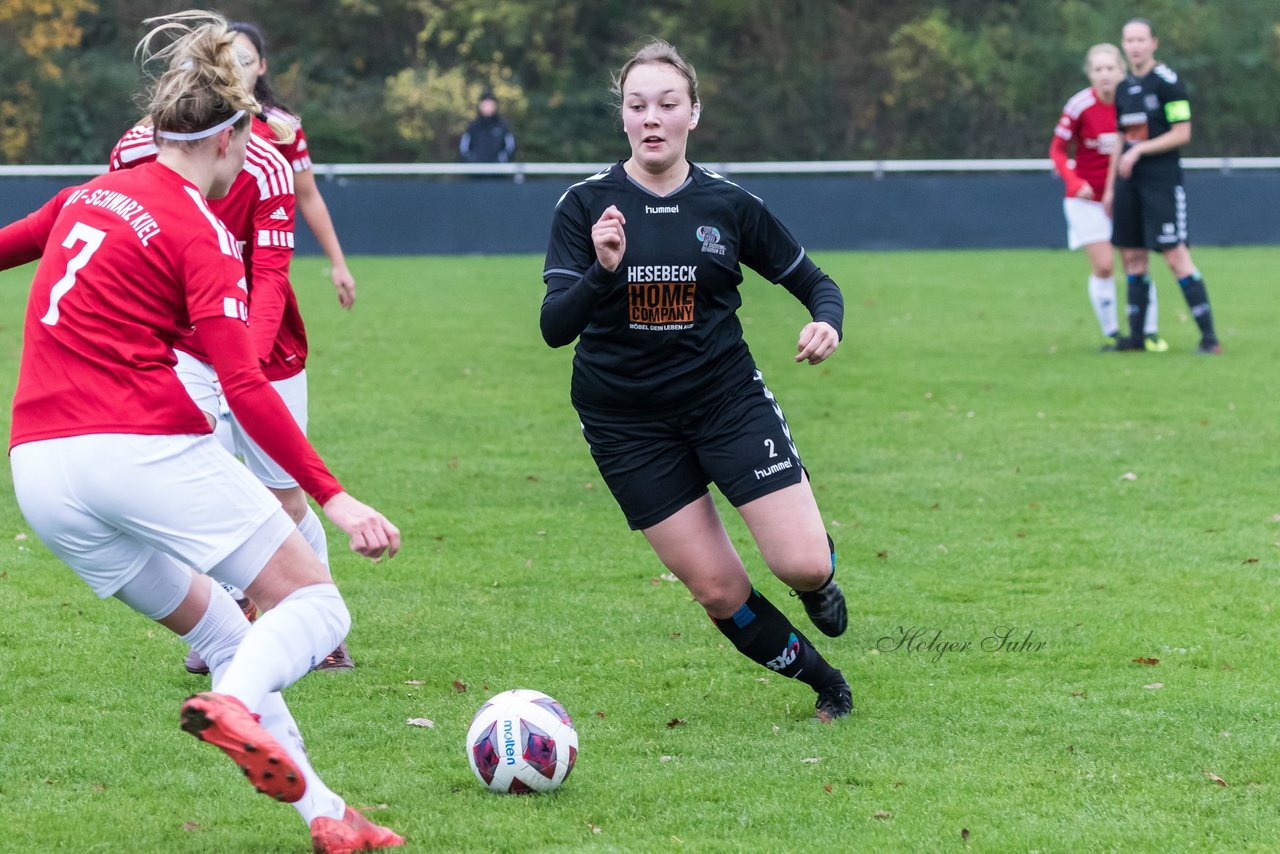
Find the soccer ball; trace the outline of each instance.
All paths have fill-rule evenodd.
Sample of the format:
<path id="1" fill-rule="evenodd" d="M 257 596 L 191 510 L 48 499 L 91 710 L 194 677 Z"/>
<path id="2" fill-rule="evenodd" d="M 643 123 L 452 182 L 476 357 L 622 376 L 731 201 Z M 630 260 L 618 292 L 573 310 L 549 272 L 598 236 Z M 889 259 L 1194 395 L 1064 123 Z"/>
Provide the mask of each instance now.
<path id="1" fill-rule="evenodd" d="M 530 689 L 514 689 L 497 694 L 486 702 L 474 716 L 467 735 L 466 746 L 470 767 L 480 780 L 493 792 L 520 794 L 551 791 L 564 782 L 574 765 L 577 753 L 577 734 L 570 717 L 562 705 L 548 695 Z"/>

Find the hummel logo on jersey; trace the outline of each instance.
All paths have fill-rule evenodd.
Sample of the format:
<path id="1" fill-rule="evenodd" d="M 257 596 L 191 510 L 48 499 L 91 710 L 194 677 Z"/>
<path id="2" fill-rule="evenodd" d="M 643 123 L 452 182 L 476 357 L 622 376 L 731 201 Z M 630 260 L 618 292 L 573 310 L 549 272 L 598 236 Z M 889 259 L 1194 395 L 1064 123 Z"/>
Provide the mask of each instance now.
<path id="1" fill-rule="evenodd" d="M 270 216 L 269 218 L 273 220 L 288 220 L 288 215 L 284 207 L 282 206 L 276 209 Z"/>
<path id="2" fill-rule="evenodd" d="M 645 214 L 656 214 L 679 213 L 679 205 L 661 206 L 652 206 L 645 204 Z"/>

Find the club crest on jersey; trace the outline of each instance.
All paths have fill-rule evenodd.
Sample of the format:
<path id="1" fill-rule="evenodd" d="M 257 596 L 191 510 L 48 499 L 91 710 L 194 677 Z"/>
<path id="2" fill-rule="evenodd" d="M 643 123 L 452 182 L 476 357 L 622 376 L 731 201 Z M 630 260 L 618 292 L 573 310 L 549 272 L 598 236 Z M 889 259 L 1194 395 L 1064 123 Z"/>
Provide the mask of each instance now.
<path id="1" fill-rule="evenodd" d="M 703 225 L 697 228 L 695 233 L 698 239 L 702 244 L 701 251 L 719 255 L 724 255 L 726 251 L 725 245 L 720 242 L 722 236 L 716 227 Z"/>

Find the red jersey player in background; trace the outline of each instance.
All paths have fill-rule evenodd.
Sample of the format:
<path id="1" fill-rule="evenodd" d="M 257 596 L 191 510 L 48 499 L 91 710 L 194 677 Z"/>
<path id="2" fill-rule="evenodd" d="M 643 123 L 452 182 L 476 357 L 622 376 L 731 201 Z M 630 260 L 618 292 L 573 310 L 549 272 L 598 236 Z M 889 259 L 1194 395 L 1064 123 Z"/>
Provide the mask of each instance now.
<path id="1" fill-rule="evenodd" d="M 253 117 L 244 168 L 225 197 L 210 201 L 210 208 L 242 246 L 250 292 L 251 334 L 265 373 L 304 433 L 307 427 L 306 332 L 288 273 L 294 245 L 294 173 L 275 145 L 282 135 L 288 140 L 292 133 L 287 125 Z M 215 372 L 197 333 L 177 343 L 179 376 L 194 400 L 215 427 L 215 434 L 229 451 L 243 459 L 248 467 L 276 496 L 327 567 L 328 553 L 325 531 L 296 480 L 252 439 L 226 407 Z M 126 133 L 111 152 L 110 169 L 128 168 L 156 159 L 157 149 L 150 120 L 145 120 Z M 316 665 L 318 669 L 351 669 L 355 664 L 344 642 Z M 193 649 L 186 657 L 185 668 L 193 674 L 209 673 L 207 665 Z M 242 590 L 228 590 L 252 619 L 254 605 Z"/>
<path id="2" fill-rule="evenodd" d="M 326 204 L 315 180 L 309 148 L 300 117 L 288 110 L 277 98 L 266 78 L 267 66 L 265 36 L 255 24 L 244 22 L 233 22 L 229 25 L 237 34 L 236 46 L 246 83 L 262 106 L 264 117 L 293 128 L 293 139 L 278 146 L 295 173 L 297 208 L 331 264 L 331 278 L 343 308 L 350 309 L 355 301 L 355 282 L 349 270 Z"/>
<path id="3" fill-rule="evenodd" d="M 1083 247 L 1092 267 L 1088 282 L 1088 294 L 1106 343 L 1101 347 L 1105 351 L 1115 351 L 1120 337 L 1114 275 L 1114 254 L 1111 242 L 1112 222 L 1102 202 L 1112 152 L 1118 144 L 1115 105 L 1116 88 L 1126 72 L 1121 51 L 1114 45 L 1105 43 L 1092 46 L 1086 54 L 1084 69 L 1091 85 L 1072 96 L 1065 105 L 1051 142 L 1050 156 L 1065 185 L 1064 213 L 1068 226 L 1068 246 L 1073 250 Z M 1154 352 L 1165 352 L 1169 345 L 1159 338 L 1155 287 L 1150 287 L 1150 302 L 1145 324 L 1145 349 Z"/>
<path id="4" fill-rule="evenodd" d="M 182 729 L 224 750 L 260 792 L 294 804 L 310 827 L 314 851 L 345 852 L 403 844 L 399 836 L 364 819 L 324 785 L 311 766 L 295 723 L 279 692 L 306 674 L 350 629 L 350 614 L 330 575 L 274 496 L 216 443 L 207 420 L 176 376 L 174 345 L 195 328 L 234 412 L 253 437 L 303 485 L 362 555 L 375 558 L 398 551 L 400 533 L 384 516 L 346 493 L 312 448 L 264 376 L 248 327 L 247 288 L 239 244 L 204 201 L 225 194 L 242 170 L 256 102 L 239 79 L 231 34 L 223 18 L 192 11 L 147 21 L 156 25 L 138 47 L 144 62 L 163 61 L 167 68 L 148 93 L 159 151 L 156 160 L 66 189 L 25 219 L 0 229 L 0 268 L 39 259 L 27 305 L 22 356 L 13 407 L 10 459 L 17 502 L 36 535 L 103 598 L 113 596 L 184 638 L 212 666 L 213 690 L 188 698 L 181 707 Z M 228 594 L 206 576 L 245 589 L 264 612 L 252 625 Z M 153 54 L 156 37 L 175 40 Z"/>

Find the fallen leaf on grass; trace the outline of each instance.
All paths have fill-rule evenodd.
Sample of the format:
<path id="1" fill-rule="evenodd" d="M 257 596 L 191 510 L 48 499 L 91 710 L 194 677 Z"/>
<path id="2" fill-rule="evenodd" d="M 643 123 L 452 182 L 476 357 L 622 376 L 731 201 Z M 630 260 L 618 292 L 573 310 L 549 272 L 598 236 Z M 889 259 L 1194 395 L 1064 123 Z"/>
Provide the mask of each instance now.
<path id="1" fill-rule="evenodd" d="M 662 574 L 659 576 L 663 581 L 672 582 L 677 582 L 680 580 L 672 573 L 668 572 Z"/>
<path id="2" fill-rule="evenodd" d="M 1246 565 L 1259 563 L 1259 558 L 1255 557 L 1251 557 L 1244 560 L 1242 564 Z"/>
<path id="3" fill-rule="evenodd" d="M 1135 663 L 1146 665 L 1156 665 L 1160 662 L 1158 658 L 1139 657 L 1132 660 Z"/>
<path id="4" fill-rule="evenodd" d="M 966 828 L 962 828 L 961 832 L 961 836 L 962 840 L 967 842 L 970 835 L 970 831 Z"/>
<path id="5" fill-rule="evenodd" d="M 28 538 L 26 534 L 20 532 L 14 536 L 15 541 L 24 541 Z"/>
<path id="6" fill-rule="evenodd" d="M 1157 690 L 1163 688 L 1163 683 L 1157 682 L 1142 686 L 1144 689 L 1153 690 Z"/>
<path id="7" fill-rule="evenodd" d="M 457 693 L 466 693 L 468 690 L 466 683 L 460 680 L 453 680 L 452 686 Z"/>
<path id="8" fill-rule="evenodd" d="M 1205 775 L 1214 782 L 1223 787 L 1228 787 L 1228 783 L 1223 779 L 1217 775 L 1206 770 Z"/>
<path id="9" fill-rule="evenodd" d="M 885 550 L 877 552 L 876 558 L 884 560 L 888 558 L 888 552 Z"/>
<path id="10" fill-rule="evenodd" d="M 831 784 L 825 784 L 822 789 L 827 793 L 833 793 L 833 788 Z"/>
<path id="11" fill-rule="evenodd" d="M 417 686 L 425 684 L 422 680 L 406 680 L 403 684 Z"/>
<path id="12" fill-rule="evenodd" d="M 802 763 L 815 764 L 821 761 L 821 757 L 810 757 L 808 758 L 803 758 L 801 761 Z"/>
<path id="13" fill-rule="evenodd" d="M 686 720 L 674 717 L 665 725 L 669 728 L 674 728 L 684 724 Z"/>
<path id="14" fill-rule="evenodd" d="M 889 819 L 893 817 L 891 812 L 883 810 L 878 810 L 873 814 L 873 818 L 881 820 Z"/>
<path id="15" fill-rule="evenodd" d="M 660 763 L 665 763 L 673 761 L 674 757 L 669 755 L 664 755 L 660 756 Z"/>
<path id="16" fill-rule="evenodd" d="M 424 718 L 412 718 L 405 720 L 407 725 L 428 728 L 434 728 L 434 723 L 432 720 Z"/>
<path id="17" fill-rule="evenodd" d="M 596 834 L 601 833 L 601 827 L 593 823 L 587 823 L 591 833 Z"/>
<path id="18" fill-rule="evenodd" d="M 605 712 L 601 711 L 596 711 L 595 714 L 597 718 L 603 719 L 606 717 Z"/>
<path id="19" fill-rule="evenodd" d="M 183 823 L 182 828 L 183 832 L 193 832 L 200 829 L 200 825 L 194 822 L 187 821 Z"/>
<path id="20" fill-rule="evenodd" d="M 1130 472 L 1125 472 L 1120 478 L 1129 481 L 1136 481 L 1137 477 L 1136 473 Z"/>

